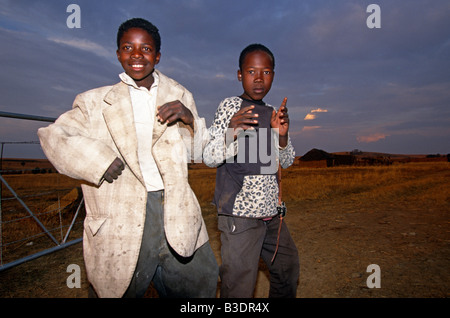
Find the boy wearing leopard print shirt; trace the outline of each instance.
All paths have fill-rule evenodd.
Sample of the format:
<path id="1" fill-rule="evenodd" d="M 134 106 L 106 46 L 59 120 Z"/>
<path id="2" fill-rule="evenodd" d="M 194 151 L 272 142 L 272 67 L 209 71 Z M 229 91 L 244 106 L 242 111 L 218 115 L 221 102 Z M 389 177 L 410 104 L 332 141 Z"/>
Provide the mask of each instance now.
<path id="1" fill-rule="evenodd" d="M 219 105 L 212 125 L 209 129 L 211 140 L 204 150 L 203 159 L 208 166 L 217 168 L 214 202 L 218 210 L 218 226 L 221 233 L 221 251 L 222 263 L 220 267 L 221 287 L 220 297 L 229 298 L 252 298 L 256 282 L 260 257 L 266 262 L 270 275 L 270 286 L 269 297 L 295 297 L 299 272 L 298 252 L 285 223 L 278 216 L 277 208 L 279 191 L 277 174 L 279 167 L 288 168 L 293 162 L 295 153 L 288 135 L 289 121 L 285 98 L 278 111 L 262 101 L 270 89 L 273 81 L 275 60 L 271 51 L 261 44 L 252 44 L 242 51 L 239 60 L 238 80 L 242 82 L 244 93 L 240 96 L 226 98 Z"/>

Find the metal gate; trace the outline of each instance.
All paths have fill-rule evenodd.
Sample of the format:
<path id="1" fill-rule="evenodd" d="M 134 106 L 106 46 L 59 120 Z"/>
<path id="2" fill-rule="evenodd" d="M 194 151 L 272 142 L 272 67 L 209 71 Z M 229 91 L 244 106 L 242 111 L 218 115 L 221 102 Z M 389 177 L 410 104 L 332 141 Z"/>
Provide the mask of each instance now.
<path id="1" fill-rule="evenodd" d="M 84 201 L 79 187 L 56 187 L 50 190 L 51 187 L 44 190 L 32 189 L 27 192 L 21 189 L 21 194 L 6 179 L 13 180 L 15 176 L 7 176 L 2 169 L 3 155 L 3 145 L 14 142 L 1 142 L 0 165 L 0 271 L 67 247 L 82 241 L 82 231 L 78 231 L 78 237 L 72 238 L 74 227 L 82 228 L 82 223 L 81 214 L 84 210 Z M 55 118 L 0 112 L 0 117 L 6 117 L 29 120 L 53 122 Z M 46 182 L 58 184 L 63 178 L 69 178 L 56 173 L 41 175 L 39 171 L 33 171 L 27 178 L 50 179 Z M 37 142 L 18 142 L 22 143 L 39 143 Z"/>

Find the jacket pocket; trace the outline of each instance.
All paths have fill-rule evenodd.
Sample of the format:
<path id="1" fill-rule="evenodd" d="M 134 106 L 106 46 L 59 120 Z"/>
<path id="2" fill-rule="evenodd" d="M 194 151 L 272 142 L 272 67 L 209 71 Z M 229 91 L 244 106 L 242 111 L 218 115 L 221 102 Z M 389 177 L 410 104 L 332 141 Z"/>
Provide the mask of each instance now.
<path id="1" fill-rule="evenodd" d="M 92 236 L 95 236 L 107 219 L 106 217 L 100 217 L 95 218 L 91 217 L 86 217 L 85 220 L 85 228 L 89 228 L 89 229 L 91 232 Z"/>

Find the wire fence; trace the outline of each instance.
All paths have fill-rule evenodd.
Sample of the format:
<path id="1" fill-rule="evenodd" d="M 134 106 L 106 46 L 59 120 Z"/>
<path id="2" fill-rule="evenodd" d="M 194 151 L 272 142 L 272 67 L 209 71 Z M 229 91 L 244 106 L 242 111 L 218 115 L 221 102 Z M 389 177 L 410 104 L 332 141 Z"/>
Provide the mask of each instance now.
<path id="1" fill-rule="evenodd" d="M 83 197 L 81 191 L 80 182 L 58 173 L 47 160 L 39 159 L 3 159 L 4 146 L 11 144 L 20 144 L 24 146 L 32 144 L 39 144 L 39 141 L 12 142 L 4 140 L 1 144 L 0 163 L 0 271 L 78 243 L 82 241 L 83 223 L 85 214 Z M 0 117 L 44 121 L 54 121 L 54 118 L 0 112 Z"/>

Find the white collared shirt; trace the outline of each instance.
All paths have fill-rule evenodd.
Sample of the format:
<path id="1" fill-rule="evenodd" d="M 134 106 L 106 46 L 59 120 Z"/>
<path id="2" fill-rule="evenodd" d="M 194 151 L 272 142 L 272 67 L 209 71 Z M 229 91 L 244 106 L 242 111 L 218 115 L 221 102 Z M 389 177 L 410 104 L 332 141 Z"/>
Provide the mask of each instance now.
<path id="1" fill-rule="evenodd" d="M 134 117 L 135 126 L 138 142 L 138 157 L 141 170 L 146 185 L 147 191 L 156 191 L 164 189 L 164 185 L 159 171 L 152 154 L 152 134 L 156 110 L 156 103 L 157 89 L 159 82 L 159 77 L 156 72 L 153 72 L 154 82 L 149 91 L 144 87 L 138 87 L 132 78 L 124 72 L 119 75 L 122 81 L 129 86 Z"/>

